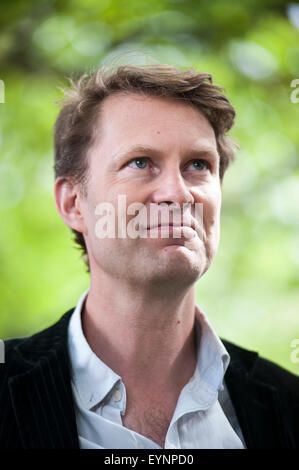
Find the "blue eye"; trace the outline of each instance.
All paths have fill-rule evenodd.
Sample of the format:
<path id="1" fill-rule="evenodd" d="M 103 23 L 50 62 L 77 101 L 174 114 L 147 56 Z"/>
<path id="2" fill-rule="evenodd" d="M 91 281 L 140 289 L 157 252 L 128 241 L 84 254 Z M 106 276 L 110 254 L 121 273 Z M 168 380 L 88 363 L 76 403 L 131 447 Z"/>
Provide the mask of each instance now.
<path id="1" fill-rule="evenodd" d="M 128 163 L 128 166 L 139 169 L 143 169 L 147 168 L 148 164 L 148 158 L 146 157 L 137 157 L 133 159 Z M 203 159 L 194 159 L 188 166 L 193 164 L 196 169 L 201 171 L 206 169 L 210 166 L 209 165 L 207 161 Z"/>
<path id="2" fill-rule="evenodd" d="M 142 169 L 146 168 L 147 164 L 147 159 L 144 157 L 138 157 L 136 158 L 135 158 L 129 162 L 129 165 L 133 164 L 131 163 L 136 163 L 137 168 Z"/>
<path id="3" fill-rule="evenodd" d="M 204 169 L 208 168 L 208 162 L 206 160 L 200 159 L 195 159 L 197 160 L 193 160 L 192 164 L 191 162 L 190 164 L 194 165 L 196 169 L 200 170 L 204 170 Z"/>

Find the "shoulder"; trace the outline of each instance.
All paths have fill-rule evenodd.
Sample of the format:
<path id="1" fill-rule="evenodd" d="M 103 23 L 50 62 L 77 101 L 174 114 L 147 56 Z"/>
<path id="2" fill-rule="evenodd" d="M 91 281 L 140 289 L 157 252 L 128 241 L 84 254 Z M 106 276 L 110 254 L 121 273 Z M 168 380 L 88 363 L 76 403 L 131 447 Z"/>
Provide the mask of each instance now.
<path id="1" fill-rule="evenodd" d="M 297 448 L 299 440 L 298 428 L 299 412 L 299 377 L 275 363 L 261 356 L 255 351 L 249 350 L 227 341 L 222 341 L 230 357 L 230 361 L 225 374 L 225 381 L 245 438 L 248 448 Z"/>
<path id="2" fill-rule="evenodd" d="M 73 308 L 67 312 L 55 323 L 51 326 L 30 336 L 19 338 L 12 338 L 4 341 L 4 363 L 0 363 L 0 448 L 21 448 L 25 446 L 23 440 L 26 433 L 26 428 L 35 425 L 35 413 L 40 421 L 42 407 L 41 402 L 35 400 L 42 398 L 43 402 L 49 406 L 45 392 L 40 395 L 39 390 L 48 390 L 48 386 L 56 389 L 52 377 L 56 370 L 59 371 L 58 377 L 63 379 L 58 382 L 61 388 L 61 383 L 66 387 L 64 378 L 68 370 L 67 342 L 68 326 Z M 24 416 L 29 417 L 23 430 L 18 419 L 25 420 Z M 39 407 L 39 415 L 34 406 L 33 415 L 31 405 L 33 401 Z M 55 396 L 53 389 L 49 396 Z"/>
<path id="3" fill-rule="evenodd" d="M 53 352 L 59 351 L 61 349 L 65 350 L 67 335 L 67 329 L 70 317 L 74 310 L 73 308 L 64 313 L 63 315 L 57 322 L 47 328 L 29 336 L 18 338 L 12 338 L 4 340 L 4 363 L 0 363 L 0 385 L 8 381 L 10 376 L 23 373 L 35 366 L 35 364 Z"/>
<path id="4" fill-rule="evenodd" d="M 23 338 L 16 338 L 4 340 L 4 362 L 0 364 L 0 387 L 6 382 L 8 381 L 9 377 L 19 370 L 18 363 L 19 363 L 18 356 L 16 352 L 16 347 L 28 338 L 25 337 Z"/>
<path id="5" fill-rule="evenodd" d="M 257 382 L 262 383 L 275 388 L 282 392 L 284 391 L 292 396 L 299 405 L 299 376 L 296 375 L 275 363 L 261 356 L 255 351 L 249 350 L 228 341 L 222 340 L 231 358 L 230 367 L 233 373 L 243 373 L 246 378 L 251 379 Z"/>

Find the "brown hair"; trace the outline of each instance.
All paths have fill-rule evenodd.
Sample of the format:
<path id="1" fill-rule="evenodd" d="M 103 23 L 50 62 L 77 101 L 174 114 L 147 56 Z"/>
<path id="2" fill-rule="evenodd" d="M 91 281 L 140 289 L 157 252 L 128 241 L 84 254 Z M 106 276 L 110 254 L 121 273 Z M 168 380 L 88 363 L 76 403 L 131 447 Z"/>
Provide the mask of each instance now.
<path id="1" fill-rule="evenodd" d="M 71 178 L 74 183 L 78 183 L 85 194 L 88 175 L 88 167 L 87 154 L 95 139 L 95 126 L 101 103 L 105 98 L 117 92 L 132 93 L 140 93 L 152 96 L 166 97 L 183 100 L 188 104 L 195 106 L 205 115 L 214 129 L 220 161 L 219 175 L 221 182 L 228 166 L 234 159 L 234 152 L 236 145 L 226 134 L 234 124 L 235 110 L 222 92 L 223 88 L 213 84 L 212 76 L 207 73 L 198 73 L 193 69 L 184 71 L 169 65 L 151 65 L 143 66 L 123 65 L 114 70 L 103 67 L 89 74 L 85 74 L 76 82 L 70 80 L 71 88 L 63 91 L 67 97 L 60 101 L 62 108 L 55 124 L 55 177 L 65 176 Z M 75 236 L 74 240 L 83 251 L 83 257 L 89 271 L 90 271 L 86 246 L 83 235 L 72 229 Z"/>

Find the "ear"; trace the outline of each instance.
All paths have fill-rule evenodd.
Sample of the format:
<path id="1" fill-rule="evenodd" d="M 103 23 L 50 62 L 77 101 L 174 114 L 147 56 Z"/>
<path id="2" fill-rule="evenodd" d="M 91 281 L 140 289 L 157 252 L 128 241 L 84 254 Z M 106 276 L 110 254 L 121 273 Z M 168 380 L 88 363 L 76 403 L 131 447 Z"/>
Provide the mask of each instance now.
<path id="1" fill-rule="evenodd" d="M 82 212 L 82 199 L 83 197 L 78 184 L 74 184 L 69 178 L 63 177 L 58 177 L 55 182 L 54 191 L 55 202 L 57 210 L 61 217 L 64 221 L 68 227 L 82 233 L 86 233 L 86 228 L 84 222 L 84 218 Z"/>

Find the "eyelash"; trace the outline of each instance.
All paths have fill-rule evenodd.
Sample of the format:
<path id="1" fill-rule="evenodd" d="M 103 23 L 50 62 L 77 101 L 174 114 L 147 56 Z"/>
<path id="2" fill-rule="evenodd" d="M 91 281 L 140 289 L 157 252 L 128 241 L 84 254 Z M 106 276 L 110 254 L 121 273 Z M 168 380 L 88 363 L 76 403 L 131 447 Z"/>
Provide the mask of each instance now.
<path id="1" fill-rule="evenodd" d="M 136 161 L 137 160 L 144 160 L 148 162 L 149 158 L 147 157 L 136 157 L 128 162 L 127 165 L 129 165 L 131 163 Z M 207 169 L 210 169 L 210 164 L 207 160 L 203 159 L 194 159 L 190 162 L 205 162 Z M 141 169 L 146 169 L 144 168 L 138 168 Z"/>

